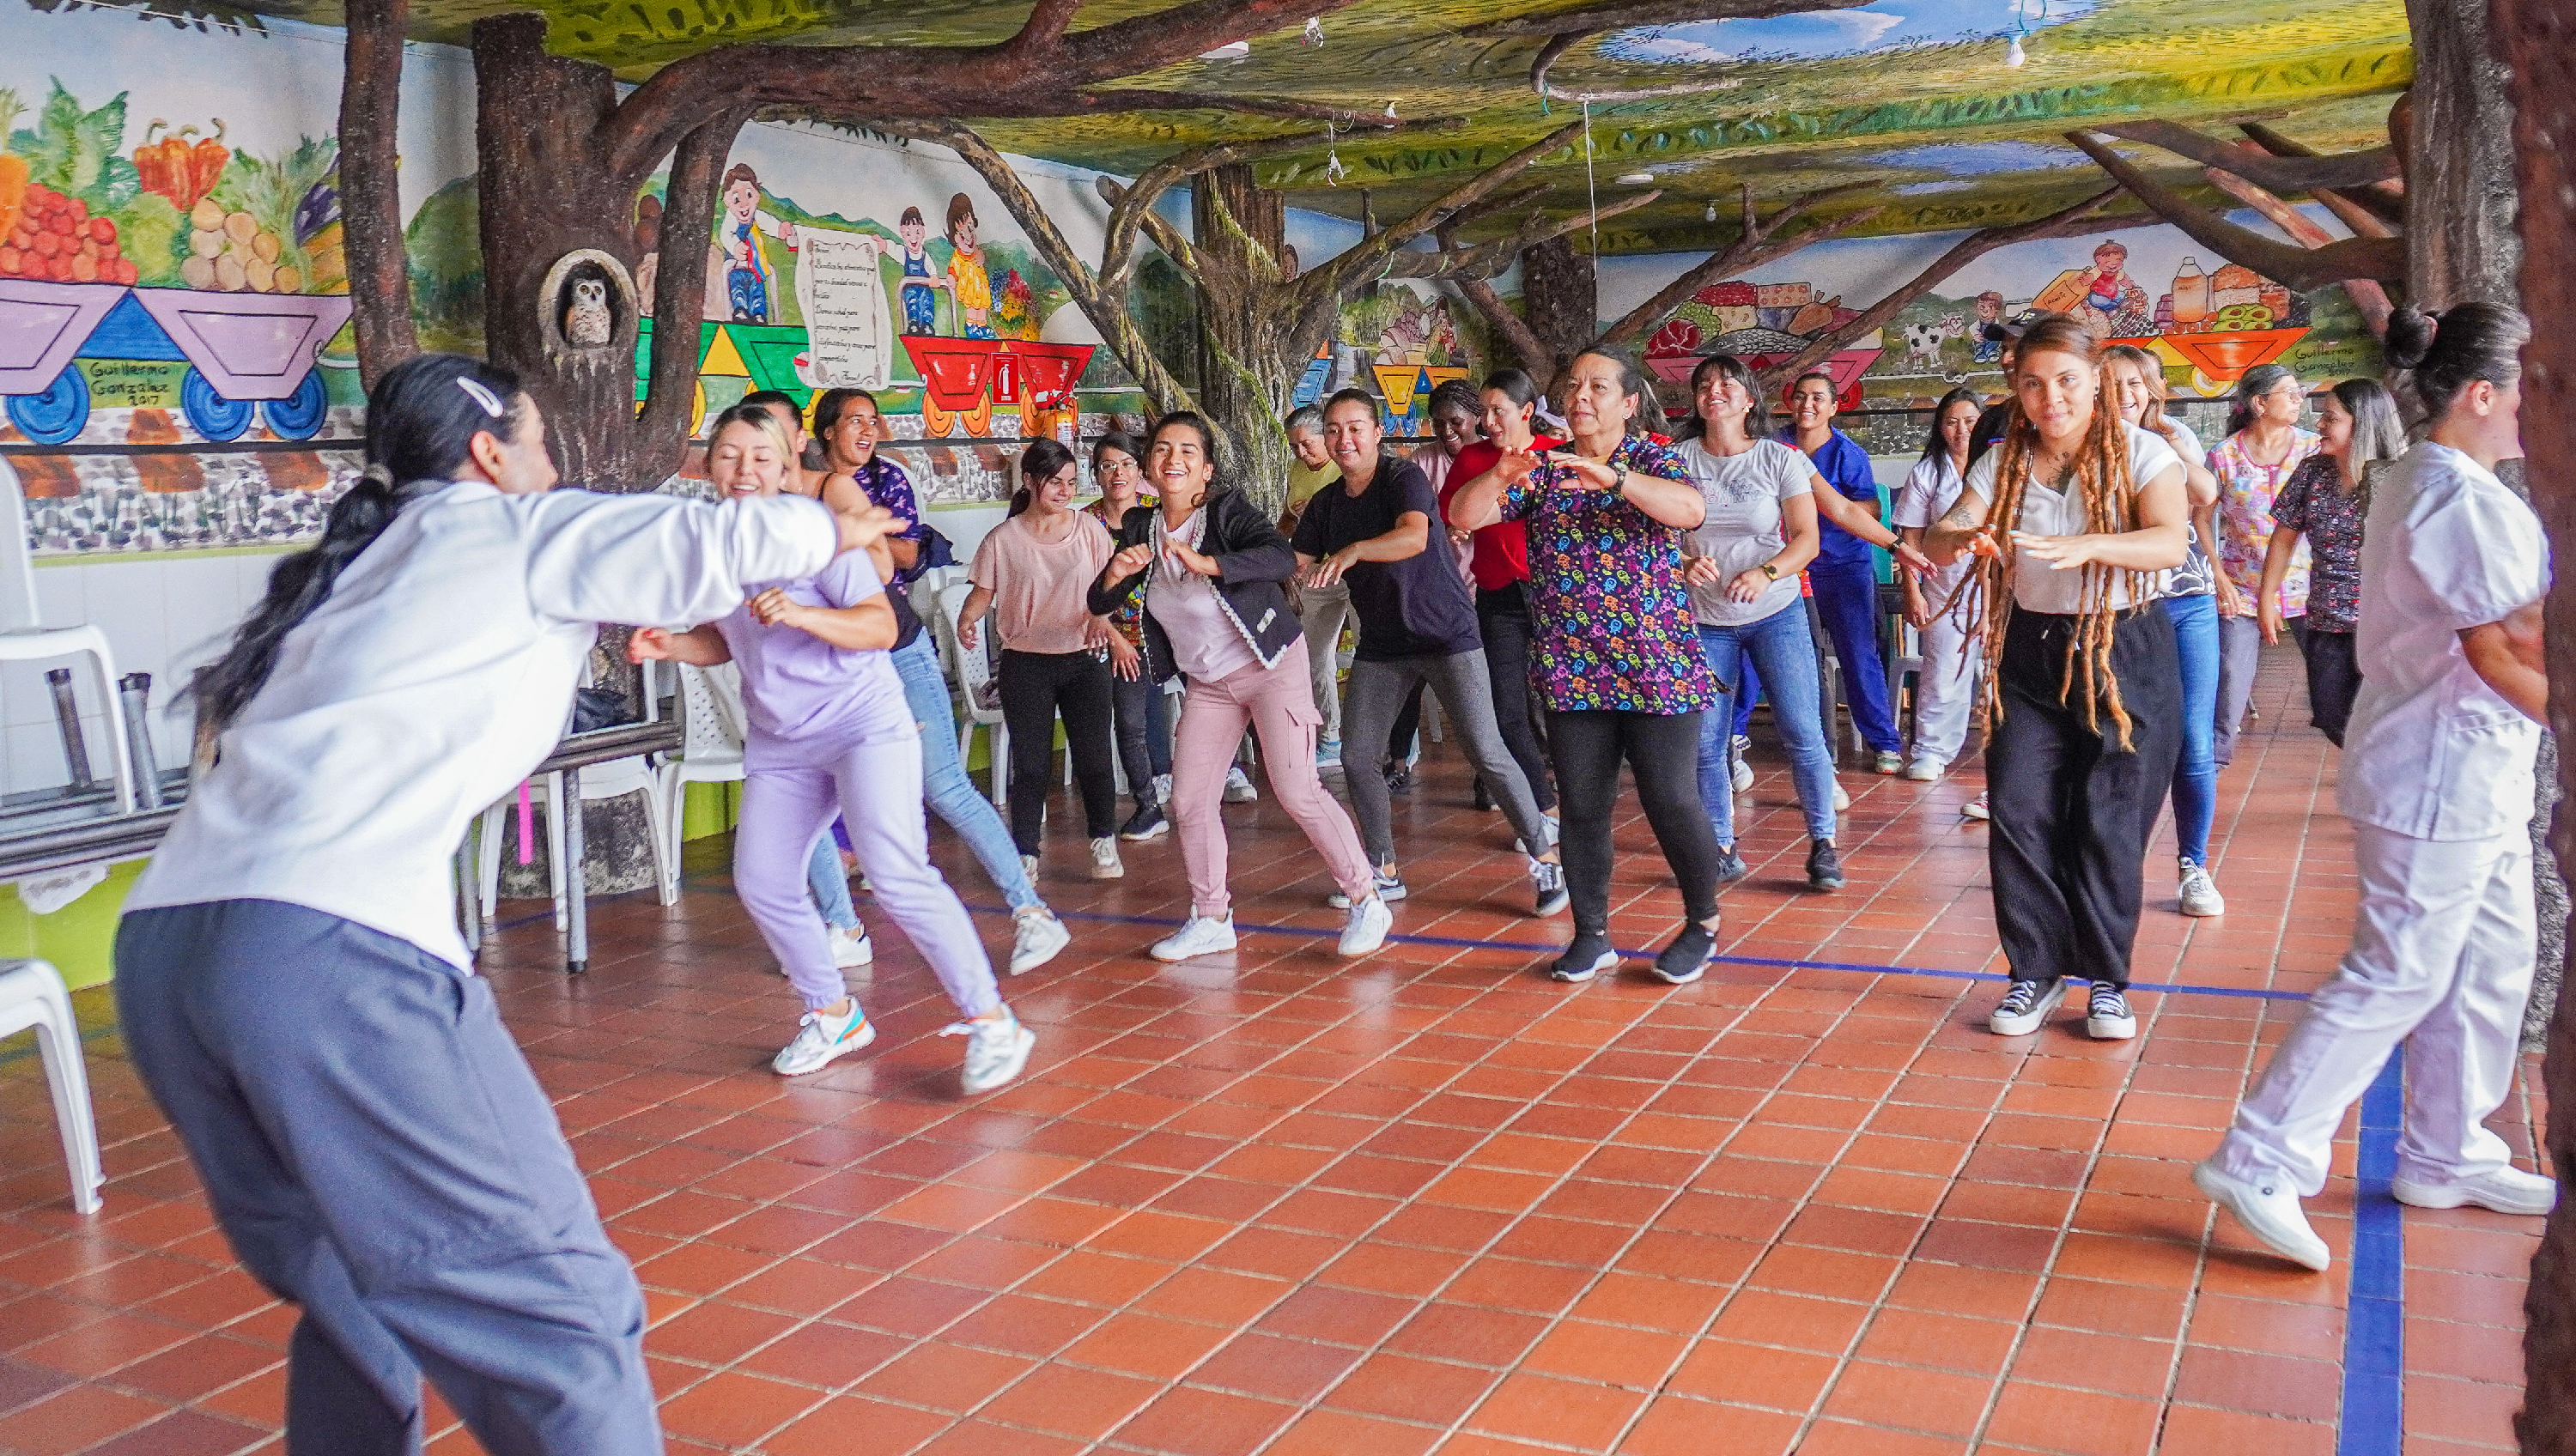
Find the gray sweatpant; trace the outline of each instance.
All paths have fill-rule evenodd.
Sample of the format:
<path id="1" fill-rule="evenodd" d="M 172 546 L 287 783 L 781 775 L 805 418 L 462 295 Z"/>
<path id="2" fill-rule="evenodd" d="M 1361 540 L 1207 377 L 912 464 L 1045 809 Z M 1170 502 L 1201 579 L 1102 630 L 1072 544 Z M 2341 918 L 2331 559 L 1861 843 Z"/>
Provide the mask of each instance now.
<path id="1" fill-rule="evenodd" d="M 1327 587 L 1301 586 L 1298 593 L 1298 608 L 1309 660 L 1316 705 L 1323 718 L 1321 739 L 1337 744 L 1343 736 L 1338 656 L 1340 638 L 1346 624 L 1355 629 L 1358 625 L 1347 582 L 1336 582 Z M 1374 762 L 1375 749 L 1361 755 L 1363 762 Z M 1381 729 L 1380 743 L 1391 728 L 1391 722 Z"/>
<path id="2" fill-rule="evenodd" d="M 664 1449 L 641 1345 L 645 1310 L 630 1264 L 609 1242 L 547 1097 L 499 1020 L 488 983 L 407 943 L 318 911 L 273 901 L 243 900 L 134 911 L 119 926 L 114 983 L 123 1036 L 138 1071 L 180 1135 L 234 1252 L 264 1286 L 302 1310 L 290 1347 L 287 1450 L 293 1456 L 409 1456 L 422 1448 L 424 1373 L 492 1456 L 649 1456 Z"/>
<path id="3" fill-rule="evenodd" d="M 1533 854 L 1546 852 L 1549 828 L 1532 795 L 1526 777 L 1505 746 L 1497 724 L 1484 652 L 1480 649 L 1452 655 L 1355 661 L 1349 673 L 1343 713 L 1346 745 L 1383 745 L 1415 683 L 1428 680 L 1465 752 L 1492 797 Z M 1361 768 L 1346 767 L 1345 778 L 1364 847 L 1374 866 L 1393 862 L 1389 792 L 1383 775 L 1366 770 L 1365 756 Z"/>
<path id="4" fill-rule="evenodd" d="M 2219 617 L 2221 652 L 2216 726 L 2212 742 L 2214 764 L 2223 767 L 2232 762 L 2233 750 L 2250 703 L 2263 646 L 2258 619 L 2251 616 Z M 2294 639 L 2304 638 L 2304 616 L 2286 619 L 2287 634 Z"/>

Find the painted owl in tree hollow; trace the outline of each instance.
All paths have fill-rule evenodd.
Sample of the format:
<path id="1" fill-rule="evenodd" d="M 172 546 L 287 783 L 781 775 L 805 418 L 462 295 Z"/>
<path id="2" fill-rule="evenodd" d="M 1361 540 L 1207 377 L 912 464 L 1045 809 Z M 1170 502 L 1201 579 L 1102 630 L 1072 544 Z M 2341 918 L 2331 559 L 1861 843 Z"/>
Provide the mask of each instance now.
<path id="1" fill-rule="evenodd" d="M 563 321 L 563 335 L 571 346 L 583 348 L 604 347 L 613 341 L 614 321 L 607 299 L 607 286 L 604 280 L 593 278 L 579 278 L 572 283 L 570 291 L 571 299 Z"/>

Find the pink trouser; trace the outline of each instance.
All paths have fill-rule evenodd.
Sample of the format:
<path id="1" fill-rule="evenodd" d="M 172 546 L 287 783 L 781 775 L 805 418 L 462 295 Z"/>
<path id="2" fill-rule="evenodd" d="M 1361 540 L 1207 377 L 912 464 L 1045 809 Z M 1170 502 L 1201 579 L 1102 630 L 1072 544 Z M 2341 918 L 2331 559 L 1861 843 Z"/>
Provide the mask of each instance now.
<path id="1" fill-rule="evenodd" d="M 1314 758 L 1321 719 L 1309 674 L 1306 644 L 1296 639 L 1273 667 L 1249 666 L 1216 681 L 1189 678 L 1173 749 L 1173 787 L 1168 810 L 1176 827 L 1193 898 L 1193 914 L 1218 920 L 1229 916 L 1231 899 L 1227 884 L 1228 846 L 1220 811 L 1225 777 L 1247 725 L 1258 735 L 1261 755 L 1274 794 L 1325 860 L 1340 889 L 1356 902 L 1373 894 L 1374 873 L 1349 817 L 1320 781 Z"/>

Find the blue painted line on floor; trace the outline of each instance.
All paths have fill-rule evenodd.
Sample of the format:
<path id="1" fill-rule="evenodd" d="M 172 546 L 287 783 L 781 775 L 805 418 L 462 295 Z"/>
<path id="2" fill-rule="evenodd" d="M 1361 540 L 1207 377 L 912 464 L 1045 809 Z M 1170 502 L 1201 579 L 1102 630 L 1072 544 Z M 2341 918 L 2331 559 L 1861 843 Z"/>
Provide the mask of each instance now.
<path id="1" fill-rule="evenodd" d="M 1869 963 L 1833 962 L 1719 955 L 1713 961 L 1720 964 L 2006 983 L 2010 977 L 1986 972 L 1969 972 Z M 1387 937 L 1393 943 L 1554 956 L 1563 950 L 1562 944 L 1473 939 L 1397 932 Z M 2183 983 L 2132 982 L 2128 988 L 2132 993 L 2183 994 L 2303 1002 L 2305 993 L 2274 989 L 2207 986 Z M 1061 910 L 1055 913 L 1067 920 L 1177 928 L 1185 921 L 1164 917 Z M 1319 939 L 1338 937 L 1338 929 L 1236 922 L 1236 933 Z M 1652 960 L 1653 950 L 1618 948 L 1623 959 Z M 969 905 L 970 912 L 989 915 L 1010 915 L 1006 907 Z"/>
<path id="2" fill-rule="evenodd" d="M 2402 1302 L 2404 1259 L 2402 1211 L 2390 1192 L 2403 1107 L 2402 1055 L 2393 1053 L 2360 1102 L 2354 1231 L 2343 1364 L 2344 1380 L 2336 1456 L 2401 1456 L 2403 1441 L 2404 1311 Z"/>

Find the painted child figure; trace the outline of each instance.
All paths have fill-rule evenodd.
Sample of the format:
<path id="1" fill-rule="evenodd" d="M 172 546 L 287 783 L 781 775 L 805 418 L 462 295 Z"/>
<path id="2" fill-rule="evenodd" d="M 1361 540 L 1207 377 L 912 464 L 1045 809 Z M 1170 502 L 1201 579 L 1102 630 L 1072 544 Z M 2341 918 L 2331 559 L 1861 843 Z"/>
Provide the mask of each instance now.
<path id="1" fill-rule="evenodd" d="M 746 714 L 745 781 L 733 865 L 737 892 L 805 1004 L 797 1034 L 772 1062 L 780 1076 L 809 1074 L 875 1040 L 875 1030 L 834 964 L 823 921 L 806 892 L 806 865 L 816 843 L 838 812 L 879 905 L 914 944 L 966 1019 L 941 1033 L 967 1037 L 963 1086 L 970 1095 L 1001 1086 L 1023 1071 L 1035 1038 L 1000 1000 L 992 967 L 968 913 L 929 859 L 922 795 L 920 730 L 887 652 L 897 629 L 877 566 L 866 552 L 846 552 L 812 578 L 752 585 L 750 599 L 721 620 L 680 633 L 644 628 L 631 639 L 630 657 L 740 666 Z M 792 445 L 772 413 L 740 406 L 717 418 L 709 453 L 710 472 L 729 498 L 776 495 L 783 488 Z"/>
<path id="2" fill-rule="evenodd" d="M 903 243 L 901 296 L 905 335 L 930 336 L 936 333 L 936 291 L 947 284 L 933 274 L 926 250 L 926 222 L 918 207 L 907 206 L 899 218 L 898 233 Z"/>
<path id="3" fill-rule="evenodd" d="M 767 258 L 762 234 L 775 238 L 791 250 L 795 247 L 794 226 L 759 208 L 759 184 L 755 170 L 746 164 L 736 164 L 727 172 L 722 191 L 726 214 L 717 232 L 724 259 L 728 316 L 733 322 L 770 323 L 775 274 Z"/>
<path id="4" fill-rule="evenodd" d="M 960 336 L 973 339 L 991 339 L 995 337 L 989 321 L 993 298 L 989 274 L 978 244 L 978 219 L 970 199 L 963 192 L 953 195 L 946 213 L 946 230 L 952 249 L 947 281 L 959 313 Z"/>
<path id="5" fill-rule="evenodd" d="M 1999 291 L 1987 290 L 1974 299 L 1975 322 L 1972 328 L 1972 361 L 1979 364 L 1999 364 L 2003 348 L 2007 335 L 2002 321 L 2005 299 Z"/>

